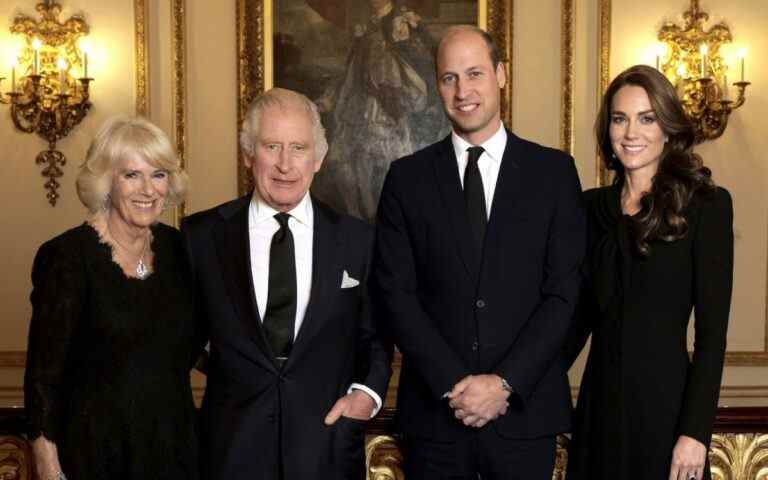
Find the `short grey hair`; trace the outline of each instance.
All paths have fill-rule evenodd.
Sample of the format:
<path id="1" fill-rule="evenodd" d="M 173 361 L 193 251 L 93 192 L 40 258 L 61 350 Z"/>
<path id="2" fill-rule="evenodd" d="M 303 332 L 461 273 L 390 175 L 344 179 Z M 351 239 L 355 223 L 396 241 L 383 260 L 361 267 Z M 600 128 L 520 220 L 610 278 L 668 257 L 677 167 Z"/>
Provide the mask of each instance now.
<path id="1" fill-rule="evenodd" d="M 294 108 L 305 111 L 310 118 L 313 126 L 313 135 L 317 160 L 323 160 L 328 152 L 328 144 L 325 132 L 317 106 L 309 98 L 302 94 L 291 90 L 280 88 L 273 88 L 258 96 L 249 106 L 245 116 L 239 138 L 241 147 L 246 155 L 251 156 L 255 154 L 261 116 L 264 111 L 271 107 L 278 107 L 283 109 Z"/>
<path id="2" fill-rule="evenodd" d="M 137 155 L 151 165 L 167 171 L 169 176 L 169 191 L 166 197 L 166 206 L 174 206 L 183 202 L 188 186 L 188 176 L 184 171 L 169 139 L 161 129 L 143 117 L 116 116 L 109 119 L 102 125 L 88 148 L 85 160 L 80 168 L 76 183 L 77 194 L 90 213 L 94 214 L 108 207 L 109 195 L 112 188 L 113 175 L 118 163 L 127 155 Z"/>

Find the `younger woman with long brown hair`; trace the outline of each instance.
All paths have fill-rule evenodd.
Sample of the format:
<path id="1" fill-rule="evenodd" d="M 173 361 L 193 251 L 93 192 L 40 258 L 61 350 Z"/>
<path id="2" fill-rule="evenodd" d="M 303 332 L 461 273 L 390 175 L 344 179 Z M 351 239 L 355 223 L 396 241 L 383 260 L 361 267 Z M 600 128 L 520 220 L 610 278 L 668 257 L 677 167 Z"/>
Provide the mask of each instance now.
<path id="1" fill-rule="evenodd" d="M 592 333 L 591 347 L 579 394 L 568 468 L 568 479 L 677 480 L 710 479 L 707 456 L 716 409 L 723 365 L 732 285 L 733 256 L 732 205 L 728 191 L 715 185 L 700 157 L 692 151 L 695 135 L 673 87 L 663 75 L 649 66 L 634 66 L 617 76 L 606 91 L 595 129 L 600 152 L 607 168 L 616 172 L 613 185 L 584 192 L 589 220 L 585 291 L 565 356 L 571 364 Z M 692 360 L 686 349 L 687 328 L 692 309 L 695 313 L 695 345 Z"/>

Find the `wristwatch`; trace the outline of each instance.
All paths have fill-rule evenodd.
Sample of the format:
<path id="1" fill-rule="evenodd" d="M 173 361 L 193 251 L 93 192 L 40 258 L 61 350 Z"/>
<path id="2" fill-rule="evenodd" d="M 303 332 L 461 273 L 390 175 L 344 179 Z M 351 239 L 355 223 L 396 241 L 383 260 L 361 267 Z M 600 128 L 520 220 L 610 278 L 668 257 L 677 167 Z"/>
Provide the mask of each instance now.
<path id="1" fill-rule="evenodd" d="M 501 381 L 501 385 L 502 389 L 510 393 L 514 393 L 514 391 L 512 387 L 510 385 L 505 378 L 501 377 L 500 376 Z"/>

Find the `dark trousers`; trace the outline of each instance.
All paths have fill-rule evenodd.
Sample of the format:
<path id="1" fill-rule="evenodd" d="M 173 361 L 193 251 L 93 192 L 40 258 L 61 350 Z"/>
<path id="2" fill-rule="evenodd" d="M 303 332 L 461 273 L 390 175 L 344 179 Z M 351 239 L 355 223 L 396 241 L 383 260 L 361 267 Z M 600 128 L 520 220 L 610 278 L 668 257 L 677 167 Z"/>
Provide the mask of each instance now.
<path id="1" fill-rule="evenodd" d="M 555 462 L 556 448 L 555 436 L 532 439 L 508 439 L 500 436 L 491 424 L 477 431 L 470 432 L 462 439 L 455 441 L 442 441 L 406 436 L 403 441 L 405 479 L 430 480 L 551 480 Z"/>

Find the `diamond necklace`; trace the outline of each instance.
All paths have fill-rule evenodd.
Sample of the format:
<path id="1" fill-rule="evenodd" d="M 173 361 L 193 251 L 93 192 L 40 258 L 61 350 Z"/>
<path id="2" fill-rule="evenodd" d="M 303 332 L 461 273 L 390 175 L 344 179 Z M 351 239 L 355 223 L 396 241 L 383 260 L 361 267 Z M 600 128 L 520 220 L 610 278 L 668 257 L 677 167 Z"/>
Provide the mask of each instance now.
<path id="1" fill-rule="evenodd" d="M 135 271 L 137 279 L 144 280 L 149 274 L 149 270 L 143 260 L 146 253 L 149 242 L 149 233 L 145 239 L 145 241 L 141 255 L 139 259 Z M 125 247 L 114 235 L 111 231 L 109 223 L 109 219 L 106 220 L 107 228 L 111 238 L 124 250 L 130 254 L 130 250 Z"/>

